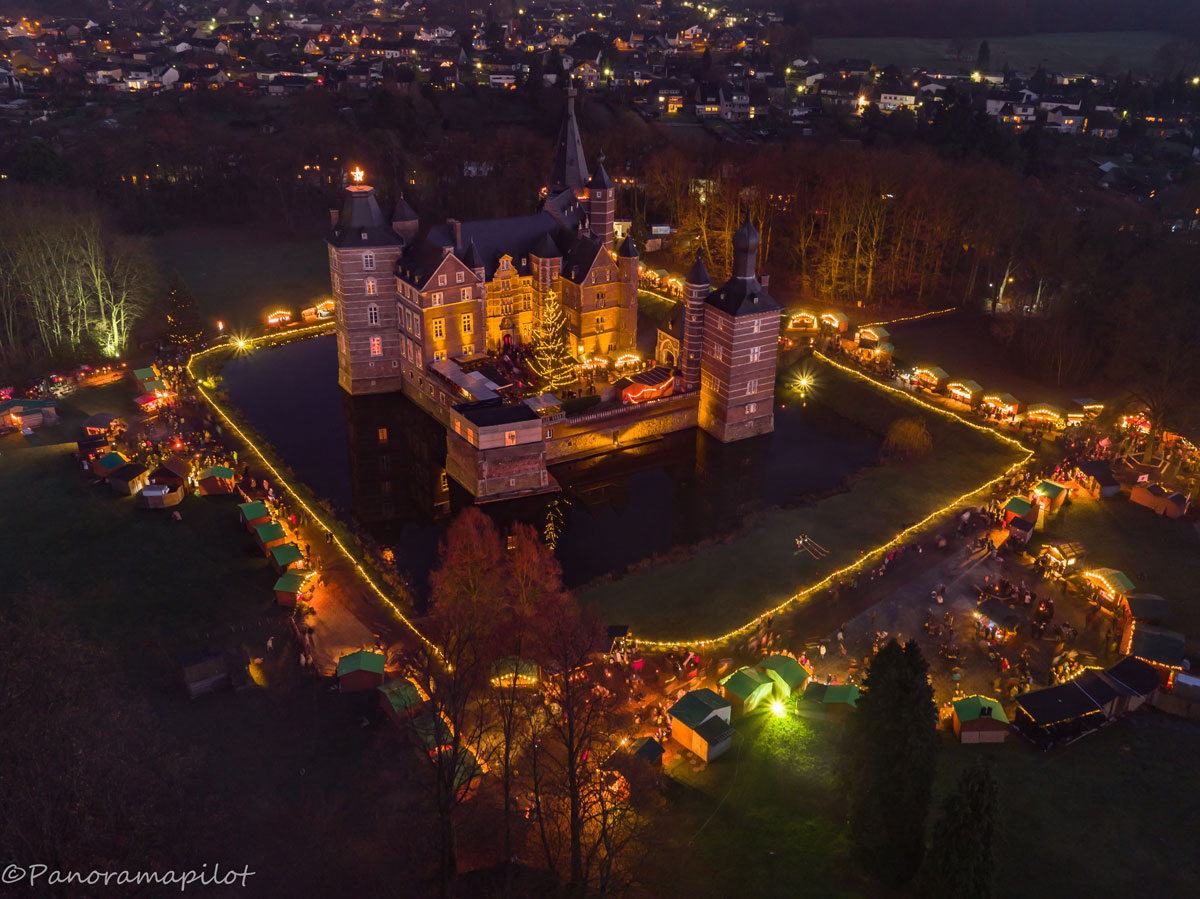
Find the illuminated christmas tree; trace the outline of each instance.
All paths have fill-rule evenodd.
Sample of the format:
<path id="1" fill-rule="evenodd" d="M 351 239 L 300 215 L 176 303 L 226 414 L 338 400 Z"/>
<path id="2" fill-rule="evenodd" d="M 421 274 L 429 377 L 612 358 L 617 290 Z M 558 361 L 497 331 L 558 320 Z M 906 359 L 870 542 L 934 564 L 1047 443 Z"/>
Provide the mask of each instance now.
<path id="1" fill-rule="evenodd" d="M 530 366 L 542 380 L 544 389 L 548 392 L 559 390 L 576 382 L 575 362 L 571 355 L 565 314 L 554 293 L 549 293 L 543 302 L 541 318 L 533 333 L 533 358 Z"/>

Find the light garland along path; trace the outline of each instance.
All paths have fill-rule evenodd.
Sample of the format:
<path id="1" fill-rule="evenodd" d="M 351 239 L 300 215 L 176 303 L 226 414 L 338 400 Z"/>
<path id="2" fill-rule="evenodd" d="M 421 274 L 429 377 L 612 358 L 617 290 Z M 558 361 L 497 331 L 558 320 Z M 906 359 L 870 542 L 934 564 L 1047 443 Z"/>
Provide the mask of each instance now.
<path id="1" fill-rule="evenodd" d="M 319 522 L 331 536 L 331 542 L 354 567 L 365 584 L 425 646 L 442 659 L 442 652 L 405 615 L 393 599 L 382 589 L 363 564 L 359 556 L 342 542 L 331 527 L 327 515 L 317 511 L 307 504 L 297 489 L 272 463 L 251 438 L 227 413 L 215 396 L 206 389 L 194 372 L 193 365 L 198 359 L 217 352 L 277 345 L 302 337 L 316 336 L 333 328 L 331 322 L 278 334 L 249 339 L 240 344 L 225 344 L 212 347 L 194 354 L 189 358 L 186 368 L 204 399 L 217 413 L 225 424 L 257 457 L 277 482 L 314 521 Z"/>
<path id="2" fill-rule="evenodd" d="M 1022 451 L 1025 455 L 1001 474 L 974 488 L 900 533 L 895 538 L 865 553 L 854 563 L 830 574 L 822 580 L 799 591 L 773 608 L 764 611 L 747 623 L 727 633 L 709 638 L 678 641 L 657 641 L 637 637 L 638 645 L 664 651 L 688 648 L 706 648 L 720 645 L 749 634 L 761 625 L 765 618 L 784 612 L 802 600 L 828 587 L 841 578 L 861 570 L 869 564 L 874 564 L 883 553 L 904 543 L 907 538 L 921 531 L 934 521 L 972 497 L 1002 481 L 1024 465 L 1034 456 L 1034 452 L 1017 440 L 992 429 L 972 422 L 955 413 L 930 404 L 902 390 L 884 384 L 854 369 L 834 361 L 820 352 L 814 352 L 815 357 L 835 368 L 868 382 L 875 387 L 891 392 L 914 404 L 987 434 Z"/>
<path id="3" fill-rule="evenodd" d="M 938 316 L 958 311 L 957 307 L 949 307 L 944 309 L 929 311 L 913 315 L 900 317 L 890 320 L 873 322 L 860 326 L 859 329 L 868 328 L 878 326 L 884 326 L 920 320 L 931 317 Z"/>

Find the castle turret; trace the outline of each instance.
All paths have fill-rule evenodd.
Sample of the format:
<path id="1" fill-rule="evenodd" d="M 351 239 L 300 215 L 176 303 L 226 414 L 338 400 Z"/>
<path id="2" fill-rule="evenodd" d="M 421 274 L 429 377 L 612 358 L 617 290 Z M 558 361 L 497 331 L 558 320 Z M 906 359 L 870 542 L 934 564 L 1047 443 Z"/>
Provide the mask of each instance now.
<path id="1" fill-rule="evenodd" d="M 402 250 L 402 238 L 393 228 L 380 208 L 373 188 L 361 182 L 362 170 L 354 170 L 356 181 L 345 189 L 343 207 L 328 238 L 331 281 L 336 310 L 339 383 L 343 390 L 354 394 L 387 392 L 401 389 L 400 361 L 401 353 L 397 319 L 395 269 Z"/>
<path id="2" fill-rule="evenodd" d="M 774 387 L 777 362 L 781 307 L 770 295 L 755 273 L 759 235 L 748 219 L 733 237 L 734 260 L 732 277 L 721 287 L 708 293 L 703 307 L 703 343 L 701 363 L 701 394 L 698 418 L 699 426 L 725 443 L 772 431 Z"/>
<path id="3" fill-rule="evenodd" d="M 585 204 L 591 232 L 604 244 L 606 249 L 611 250 L 614 244 L 615 186 L 604 167 L 604 154 L 601 153 L 595 170 L 587 183 L 587 197 Z"/>
<path id="4" fill-rule="evenodd" d="M 588 179 L 581 139 L 576 121 L 574 104 L 577 92 L 573 87 L 567 90 L 567 112 L 558 136 L 553 164 L 547 184 L 548 192 L 551 196 L 569 190 L 577 193 L 583 190 Z"/>
<path id="5" fill-rule="evenodd" d="M 392 218 L 392 230 L 403 239 L 405 246 L 411 246 L 415 240 L 419 229 L 419 218 L 416 212 L 402 195 L 398 200 Z"/>
<path id="6" fill-rule="evenodd" d="M 682 374 L 682 390 L 695 390 L 701 385 L 701 360 L 703 345 L 705 300 L 711 290 L 711 282 L 701 255 L 698 250 L 695 262 L 685 280 L 684 291 L 685 307 L 683 317 L 679 362 Z"/>
<path id="7" fill-rule="evenodd" d="M 542 296 L 554 288 L 560 271 L 562 252 L 555 244 L 548 233 L 544 233 L 530 253 L 530 267 L 534 289 Z"/>
<path id="8" fill-rule="evenodd" d="M 619 328 L 623 345 L 636 347 L 637 317 L 638 306 L 637 297 L 639 282 L 639 254 L 631 236 L 627 234 L 617 252 L 617 260 L 620 284 L 621 319 Z"/>

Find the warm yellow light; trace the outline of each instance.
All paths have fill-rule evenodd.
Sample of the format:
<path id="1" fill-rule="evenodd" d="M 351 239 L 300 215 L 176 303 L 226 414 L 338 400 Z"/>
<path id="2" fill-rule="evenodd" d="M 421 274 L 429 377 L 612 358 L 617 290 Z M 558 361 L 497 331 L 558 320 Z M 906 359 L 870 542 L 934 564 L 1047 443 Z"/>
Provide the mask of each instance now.
<path id="1" fill-rule="evenodd" d="M 779 701 L 773 701 L 771 704 L 771 710 L 773 714 L 779 717 L 784 716 L 786 710 L 784 704 Z"/>
<path id="2" fill-rule="evenodd" d="M 355 183 L 362 183 L 366 174 L 361 168 L 356 166 L 350 173 L 352 178 Z"/>

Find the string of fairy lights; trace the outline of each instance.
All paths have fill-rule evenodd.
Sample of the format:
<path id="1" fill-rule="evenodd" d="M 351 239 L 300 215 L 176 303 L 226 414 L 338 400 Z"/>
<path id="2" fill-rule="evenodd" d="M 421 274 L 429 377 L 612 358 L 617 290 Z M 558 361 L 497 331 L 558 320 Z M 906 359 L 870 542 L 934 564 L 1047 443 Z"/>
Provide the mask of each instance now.
<path id="1" fill-rule="evenodd" d="M 314 521 L 318 521 L 328 531 L 332 545 L 353 565 L 362 579 L 373 592 L 417 638 L 440 659 L 444 660 L 440 649 L 422 633 L 375 580 L 357 555 L 350 550 L 336 534 L 324 514 L 315 510 L 307 503 L 299 492 L 267 457 L 225 410 L 222 405 L 194 373 L 193 366 L 198 359 L 220 351 L 249 349 L 266 344 L 280 343 L 299 338 L 313 336 L 332 329 L 332 321 L 276 335 L 237 340 L 231 344 L 214 346 L 194 354 L 189 358 L 186 369 L 195 382 L 199 391 L 209 405 L 215 410 L 226 425 L 258 458 L 274 479 Z"/>
<path id="2" fill-rule="evenodd" d="M 860 330 L 873 327 L 893 325 L 908 322 L 916 321 L 931 317 L 943 315 L 957 311 L 956 307 L 950 307 L 938 310 L 934 310 L 912 315 L 900 317 L 884 321 L 872 322 L 861 326 Z"/>
<path id="3" fill-rule="evenodd" d="M 908 392 L 882 383 L 819 352 L 813 352 L 817 359 L 839 370 L 899 396 L 908 402 L 984 433 L 1021 451 L 1024 456 L 999 475 L 973 488 L 899 533 L 894 538 L 864 553 L 854 562 L 831 573 L 821 580 L 800 590 L 772 608 L 767 609 L 749 621 L 725 633 L 713 637 L 678 640 L 654 640 L 638 637 L 639 646 L 664 651 L 688 648 L 707 648 L 727 643 L 752 632 L 768 617 L 784 612 L 801 601 L 875 562 L 884 553 L 897 546 L 967 500 L 1004 480 L 1030 460 L 1035 453 L 1018 440 L 913 396 Z M 371 590 L 422 643 L 441 658 L 440 649 L 424 635 L 374 579 L 358 557 L 335 534 L 323 514 L 309 506 L 298 491 L 239 426 L 195 374 L 192 367 L 198 359 L 223 350 L 252 348 L 256 346 L 316 335 L 331 328 L 330 322 L 280 334 L 238 341 L 233 344 L 210 347 L 191 356 L 186 367 L 201 394 L 226 424 L 260 460 L 275 480 L 313 520 L 319 521 L 331 534 L 333 544 L 354 567 Z"/>

